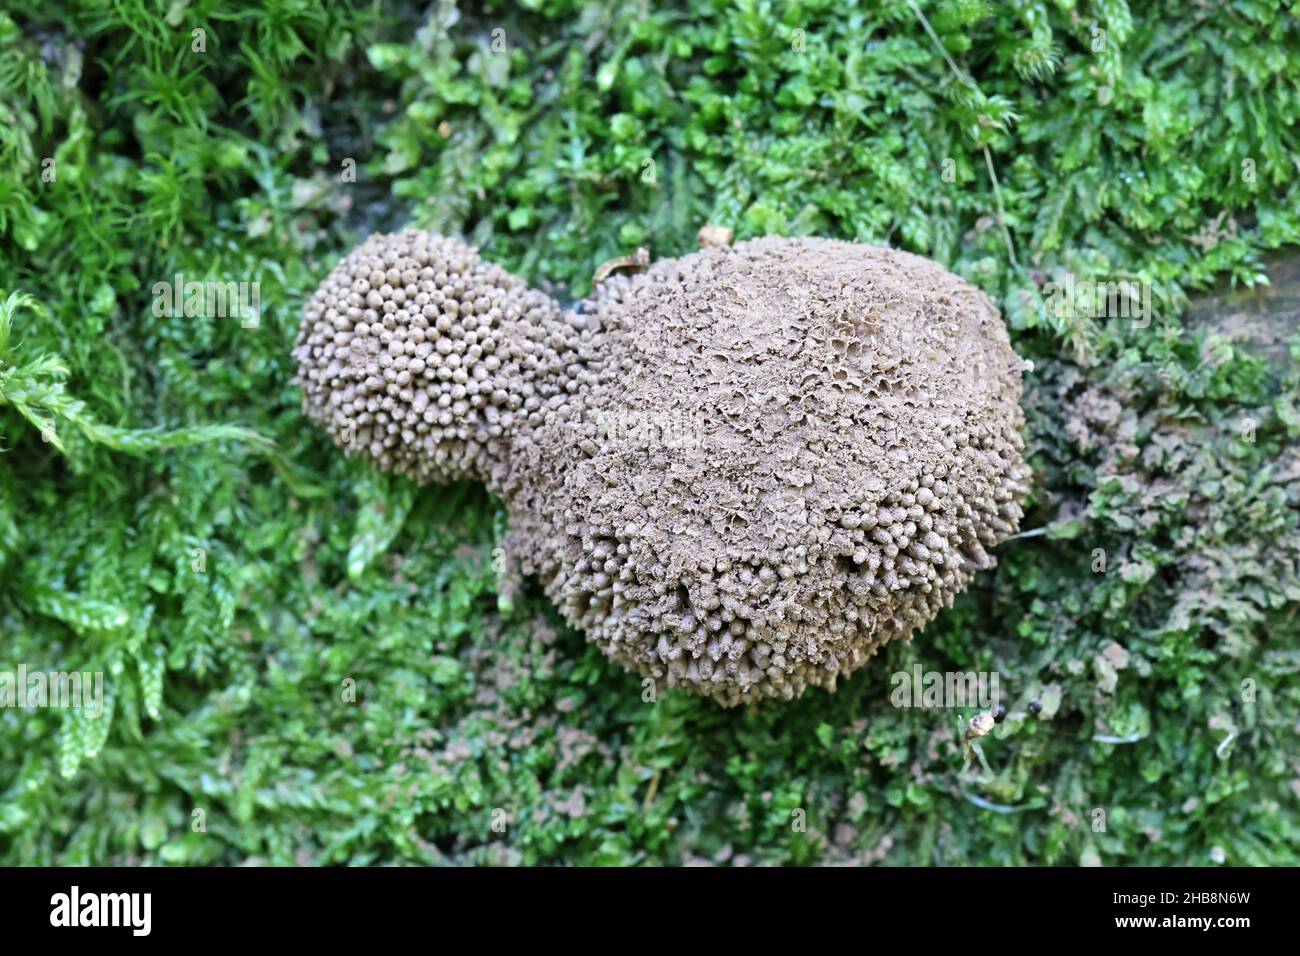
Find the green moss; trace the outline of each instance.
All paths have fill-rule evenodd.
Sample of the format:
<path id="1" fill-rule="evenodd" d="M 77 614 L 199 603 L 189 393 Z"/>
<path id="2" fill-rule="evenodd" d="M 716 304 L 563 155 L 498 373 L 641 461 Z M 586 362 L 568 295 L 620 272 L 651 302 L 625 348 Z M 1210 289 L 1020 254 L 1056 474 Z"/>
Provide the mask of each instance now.
<path id="1" fill-rule="evenodd" d="M 1241 345 L 1182 319 L 1187 293 L 1221 279 L 1260 283 L 1264 252 L 1300 240 L 1297 21 L 1275 2 L 1206 9 L 1170 2 L 1136 14 L 1121 0 L 1007 4 L 948 2 L 913 4 L 686 2 L 673 10 L 615 3 L 489 4 L 484 14 L 434 7 L 272 1 L 254 18 L 236 4 L 19 2 L 0 22 L 0 669 L 103 670 L 110 710 L 99 720 L 56 709 L 0 709 L 0 863 L 570 862 L 1201 863 L 1296 863 L 1300 558 L 1297 343 L 1280 373 Z M 343 460 L 300 415 L 288 357 L 301 303 L 338 255 L 368 231 L 409 222 L 465 236 L 530 281 L 581 296 L 596 264 L 648 244 L 658 256 L 689 251 L 700 224 L 885 241 L 938 259 L 987 289 L 1006 310 L 1018 351 L 1036 361 L 1025 404 L 1038 488 L 1023 536 L 999 548 L 1000 565 L 918 638 L 826 695 L 743 714 L 644 688 L 563 627 L 532 588 L 502 602 L 491 553 L 502 533 L 500 509 L 474 486 L 414 488 Z M 954 712 L 891 708 L 889 674 L 917 663 L 929 670 L 997 670 L 1010 716 L 980 746 L 988 766 L 963 760 Z M 1041 287 L 1068 272 L 1150 282 L 1160 311 L 1148 328 L 1046 310 Z M 156 314 L 154 286 L 175 277 L 260 283 L 259 317 Z"/>

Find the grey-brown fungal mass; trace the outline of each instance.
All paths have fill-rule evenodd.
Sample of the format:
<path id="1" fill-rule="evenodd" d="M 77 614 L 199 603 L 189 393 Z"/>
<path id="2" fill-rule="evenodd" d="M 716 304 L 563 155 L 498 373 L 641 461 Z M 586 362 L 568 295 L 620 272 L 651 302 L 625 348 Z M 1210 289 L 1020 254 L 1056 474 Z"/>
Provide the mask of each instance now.
<path id="1" fill-rule="evenodd" d="M 484 261 L 464 242 L 408 230 L 397 235 L 373 235 L 339 263 L 304 307 L 304 319 L 294 350 L 306 415 L 322 424 L 346 453 L 367 457 L 381 467 L 423 482 L 485 477 L 499 467 L 516 423 L 534 414 L 559 381 L 567 333 L 558 303 L 498 267 Z"/>
<path id="2" fill-rule="evenodd" d="M 732 705 L 764 697 L 794 698 L 809 685 L 828 686 L 862 665 L 888 640 L 909 636 L 961 592 L 975 571 L 993 565 L 987 550 L 1016 530 L 1031 472 L 1021 459 L 1020 364 L 996 310 L 982 293 L 933 262 L 903 252 L 829 240 L 768 238 L 713 248 L 603 281 L 592 298 L 567 312 L 454 241 L 408 233 L 370 239 L 335 269 L 308 306 L 297 350 L 306 411 L 337 436 L 350 425 L 357 430 L 356 450 L 420 481 L 480 476 L 505 500 L 512 516 L 508 550 L 524 571 L 537 575 L 566 617 L 612 657 L 640 674 Z M 456 356 L 452 365 L 425 365 L 413 373 L 413 357 Z"/>

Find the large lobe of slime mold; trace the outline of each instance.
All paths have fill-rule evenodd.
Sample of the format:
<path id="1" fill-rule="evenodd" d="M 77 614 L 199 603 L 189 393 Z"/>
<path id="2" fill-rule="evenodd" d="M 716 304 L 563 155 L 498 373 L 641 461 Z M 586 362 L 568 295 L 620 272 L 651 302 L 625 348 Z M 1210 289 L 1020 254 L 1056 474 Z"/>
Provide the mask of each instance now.
<path id="1" fill-rule="evenodd" d="M 893 250 L 822 239 L 764 238 L 655 263 L 644 274 L 611 278 L 569 313 L 452 239 L 405 233 L 371 238 L 331 273 L 308 305 L 296 350 L 306 410 L 348 450 L 423 481 L 478 475 L 504 499 L 512 516 L 507 551 L 524 571 L 537 575 L 565 616 L 614 659 L 645 676 L 732 705 L 764 697 L 795 698 L 810 684 L 831 687 L 889 640 L 912 635 L 965 587 L 976 570 L 993 565 L 987 550 L 1016 530 L 1031 472 L 1021 458 L 1020 364 L 996 310 L 982 293 L 929 260 Z"/>

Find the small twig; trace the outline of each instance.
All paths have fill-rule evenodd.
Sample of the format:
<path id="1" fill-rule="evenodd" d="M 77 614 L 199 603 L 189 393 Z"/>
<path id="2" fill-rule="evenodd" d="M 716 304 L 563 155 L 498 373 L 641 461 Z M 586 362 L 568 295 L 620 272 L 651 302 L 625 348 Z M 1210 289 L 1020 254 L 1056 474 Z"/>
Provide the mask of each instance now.
<path id="1" fill-rule="evenodd" d="M 969 77 L 964 76 L 962 72 L 951 58 L 934 31 L 929 22 L 917 5 L 914 0 L 909 0 L 909 3 L 928 35 L 938 48 L 950 68 L 959 80 L 973 82 Z"/>
<path id="2" fill-rule="evenodd" d="M 623 270 L 638 272 L 643 271 L 650 263 L 649 253 L 646 248 L 638 248 L 635 253 L 607 261 L 598 267 L 593 276 L 593 286 L 598 285 L 605 280 L 616 271 Z"/>
<path id="3" fill-rule="evenodd" d="M 998 211 L 999 224 L 1002 230 L 1010 261 L 1013 267 L 1018 271 L 1019 267 L 1009 230 L 1006 225 L 1004 208 L 998 179 L 993 164 L 990 152 L 986 146 L 982 147 L 993 188 Z"/>
<path id="4" fill-rule="evenodd" d="M 1021 806 L 1016 806 L 993 803 L 983 798 L 973 794 L 962 792 L 965 799 L 979 808 L 1002 814 L 1011 814 L 1039 808 L 1042 804 L 1033 804 Z"/>
<path id="5" fill-rule="evenodd" d="M 1119 745 L 1125 745 L 1137 743 L 1145 736 L 1139 732 L 1123 737 L 1107 735 L 1094 735 L 1091 739 L 1096 742 Z"/>
<path id="6" fill-rule="evenodd" d="M 1050 526 L 1042 526 L 1040 527 L 1017 533 L 1006 538 L 1001 543 L 1022 538 L 1037 537 L 1045 534 L 1050 530 Z"/>
<path id="7" fill-rule="evenodd" d="M 653 773 L 645 796 L 643 800 L 643 812 L 647 810 L 652 802 L 657 790 L 661 777 L 662 769 L 655 769 Z"/>
<path id="8" fill-rule="evenodd" d="M 1215 753 L 1219 759 L 1224 759 L 1226 756 L 1231 744 L 1235 739 L 1237 735 L 1235 730 L 1227 735 L 1224 739 L 1217 747 Z"/>

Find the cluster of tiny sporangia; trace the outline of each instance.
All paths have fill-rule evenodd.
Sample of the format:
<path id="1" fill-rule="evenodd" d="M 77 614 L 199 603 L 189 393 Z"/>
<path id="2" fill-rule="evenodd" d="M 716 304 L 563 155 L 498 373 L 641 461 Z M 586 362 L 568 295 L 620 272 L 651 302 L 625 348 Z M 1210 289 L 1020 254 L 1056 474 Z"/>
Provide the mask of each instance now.
<path id="1" fill-rule="evenodd" d="M 792 699 L 808 685 L 833 686 L 837 678 L 861 666 L 887 640 L 904 637 L 932 618 L 964 588 L 975 571 L 994 564 L 987 550 L 1020 520 L 1019 498 L 1028 490 L 1028 468 L 1013 466 L 1004 486 L 963 503 L 951 473 L 940 466 L 901 491 L 855 508 L 827 514 L 826 534 L 769 556 L 751 553 L 729 554 L 688 569 L 666 567 L 642 531 L 648 521 L 667 520 L 648 504 L 641 519 L 619 529 L 590 527 L 561 563 L 566 570 L 552 579 L 551 594 L 570 618 L 612 656 L 648 676 L 713 697 L 730 706 L 759 696 Z M 576 502 L 565 508 L 559 521 L 581 528 L 582 506 Z"/>
<path id="2" fill-rule="evenodd" d="M 338 264 L 309 301 L 294 352 L 307 415 L 318 421 L 348 453 L 370 458 L 382 468 L 424 481 L 486 476 L 499 459 L 517 416 L 537 413 L 536 380 L 548 378 L 556 362 L 555 335 L 536 335 L 563 322 L 558 305 L 500 268 L 480 259 L 475 250 L 456 240 L 410 230 L 396 235 L 374 235 Z"/>
<path id="3" fill-rule="evenodd" d="M 732 705 L 763 697 L 793 698 L 810 685 L 829 686 L 864 663 L 888 640 L 905 637 L 936 615 L 992 559 L 986 550 L 1016 530 L 1031 473 L 1020 458 L 1019 366 L 995 311 L 973 288 L 935 264 L 907 254 L 826 240 L 759 240 L 657 263 L 642 275 L 613 275 L 568 313 L 456 240 L 409 232 L 371 238 L 340 263 L 308 303 L 296 350 L 305 408 L 350 452 L 421 481 L 482 477 L 508 504 L 512 529 L 506 551 L 524 571 L 537 574 L 564 614 L 614 659 L 646 676 Z M 734 375 L 788 417 L 737 411 L 709 386 L 720 370 L 734 386 Z M 656 442 L 623 423 L 691 422 L 691 443 Z M 969 360 L 1007 372 L 979 382 L 957 373 Z M 716 337 L 729 321 L 737 341 Z"/>
<path id="4" fill-rule="evenodd" d="M 935 616 L 991 559 L 987 550 L 1017 527 L 1030 472 L 1020 459 L 1017 363 L 1006 341 L 987 331 L 997 316 L 961 280 L 920 259 L 847 245 L 770 240 L 726 251 L 659 264 L 644 276 L 612 280 L 580 308 L 601 330 L 582 359 L 595 374 L 594 387 L 582 393 L 584 418 L 533 433 L 526 444 L 546 449 L 533 479 L 546 490 L 528 502 L 543 518 L 528 524 L 517 547 L 525 566 L 541 576 L 554 600 L 607 654 L 650 678 L 732 704 L 767 696 L 792 698 L 810 684 L 828 686 L 866 661 L 885 641 L 906 636 Z M 811 344 L 821 335 L 836 353 L 829 373 L 824 352 L 803 346 L 773 368 L 782 381 L 758 383 L 779 409 L 799 405 L 800 437 L 788 442 L 750 413 L 738 417 L 711 397 L 709 355 L 717 353 L 718 301 L 763 305 L 761 275 L 770 286 L 835 287 L 837 278 L 804 264 L 838 260 L 854 273 L 878 271 L 889 281 L 850 300 L 845 313 L 877 316 L 869 374 L 834 375 L 853 351 L 818 303 L 778 324 Z M 924 344 L 967 362 L 973 353 L 1008 373 L 983 383 L 952 375 L 949 363 L 927 370 L 916 366 L 915 312 L 885 308 L 908 278 L 937 286 L 928 321 L 942 338 Z M 608 418 L 631 413 L 663 421 L 698 421 L 704 411 L 703 442 L 647 449 L 598 427 Z M 885 473 L 866 450 L 902 423 L 912 434 L 913 476 Z M 751 351 L 766 350 L 774 332 L 756 327 L 752 312 L 736 320 L 756 333 L 723 349 L 722 374 L 732 377 Z M 755 492 L 793 502 L 794 523 L 734 506 Z M 789 384 L 807 380 L 844 382 L 843 394 L 824 401 L 814 392 Z M 800 456 L 789 483 L 771 477 L 770 461 L 788 453 Z M 936 423 L 930 405 L 945 400 L 949 419 Z M 696 382 L 695 388 L 664 388 L 664 382 Z M 753 440 L 732 442 L 736 431 Z"/>

